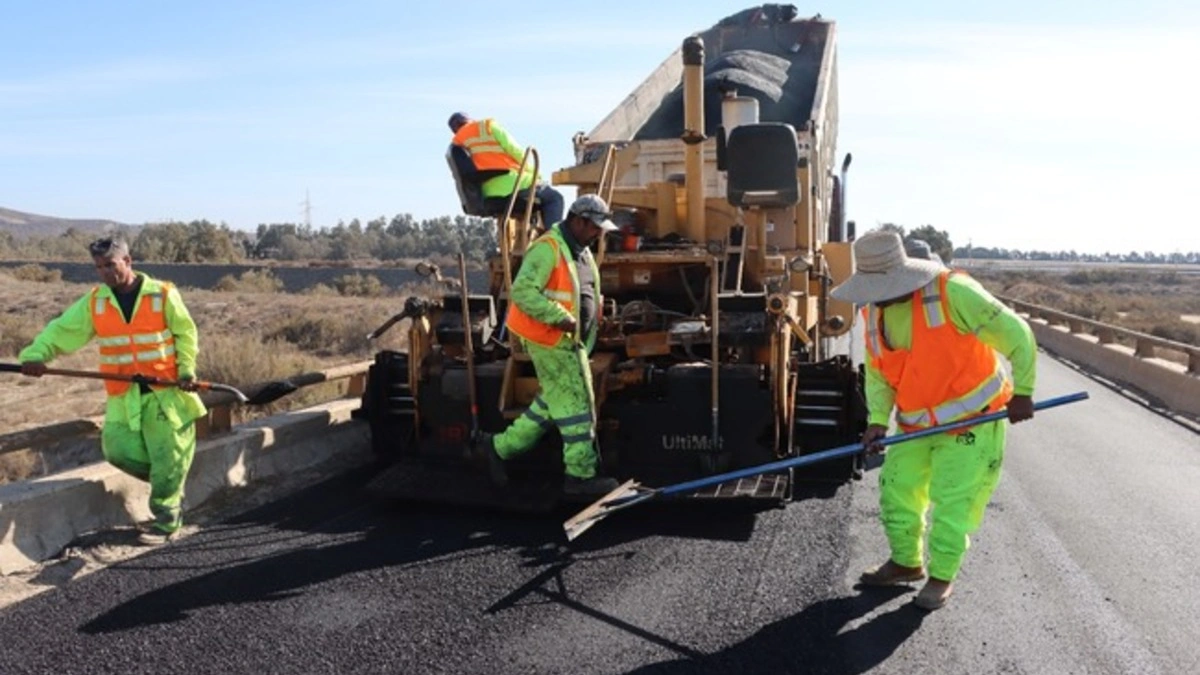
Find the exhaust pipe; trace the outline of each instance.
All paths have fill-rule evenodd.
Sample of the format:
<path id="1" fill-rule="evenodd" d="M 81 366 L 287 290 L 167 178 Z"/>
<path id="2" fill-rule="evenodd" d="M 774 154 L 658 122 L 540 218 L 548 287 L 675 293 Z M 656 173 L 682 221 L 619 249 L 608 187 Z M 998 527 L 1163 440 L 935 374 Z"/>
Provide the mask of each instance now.
<path id="1" fill-rule="evenodd" d="M 847 193 L 847 173 L 852 160 L 852 155 L 847 153 L 842 164 L 839 191 L 839 235 L 842 241 L 849 242 L 855 240 L 855 234 L 847 229 L 847 216 L 846 211 L 847 201 L 846 197 Z"/>
<path id="2" fill-rule="evenodd" d="M 704 43 L 697 35 L 684 39 L 682 50 L 684 69 L 684 131 L 682 139 L 685 144 L 685 189 L 687 197 L 686 238 L 699 243 L 706 243 L 704 166 L 703 161 L 703 143 L 705 139 L 704 100 Z"/>

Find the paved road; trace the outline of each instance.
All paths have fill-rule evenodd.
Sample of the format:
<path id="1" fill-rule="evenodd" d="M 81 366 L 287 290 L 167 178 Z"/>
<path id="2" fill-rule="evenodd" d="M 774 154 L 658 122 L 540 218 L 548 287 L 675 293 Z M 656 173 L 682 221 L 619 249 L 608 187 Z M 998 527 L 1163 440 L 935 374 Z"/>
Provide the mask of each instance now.
<path id="1" fill-rule="evenodd" d="M 560 521 L 412 507 L 382 509 L 363 504 L 357 494 L 370 472 L 351 472 L 160 549 L 0 611 L 0 671 L 7 673 L 610 673 L 1184 673 L 1200 671 L 1200 593 L 1191 582 L 1191 562 L 1200 559 L 1200 436 L 1129 402 L 1060 364 L 1042 358 L 1039 399 L 1087 388 L 1093 399 L 1049 412 L 1012 430 L 1006 473 L 948 608 L 928 615 L 910 606 L 911 591 L 861 591 L 852 586 L 859 570 L 884 556 L 884 540 L 875 521 L 876 478 L 766 512 L 644 507 L 594 527 L 569 551 L 560 546 Z"/>

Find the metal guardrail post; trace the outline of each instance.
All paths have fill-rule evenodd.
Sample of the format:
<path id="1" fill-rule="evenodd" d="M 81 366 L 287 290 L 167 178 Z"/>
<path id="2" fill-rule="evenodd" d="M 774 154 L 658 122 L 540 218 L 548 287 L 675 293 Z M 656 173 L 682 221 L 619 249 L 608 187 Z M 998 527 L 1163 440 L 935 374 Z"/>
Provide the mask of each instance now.
<path id="1" fill-rule="evenodd" d="M 1148 340 L 1139 338 L 1135 340 L 1135 355 L 1140 358 L 1154 358 L 1156 354 L 1154 344 Z"/>

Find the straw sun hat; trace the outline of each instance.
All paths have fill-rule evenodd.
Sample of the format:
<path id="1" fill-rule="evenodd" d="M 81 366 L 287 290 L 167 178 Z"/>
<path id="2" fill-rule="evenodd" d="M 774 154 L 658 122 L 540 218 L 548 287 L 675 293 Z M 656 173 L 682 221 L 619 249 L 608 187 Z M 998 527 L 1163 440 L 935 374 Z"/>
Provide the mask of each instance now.
<path id="1" fill-rule="evenodd" d="M 934 261 L 908 257 L 901 239 L 896 233 L 887 231 L 871 231 L 857 239 L 852 246 L 856 270 L 851 277 L 830 292 L 834 299 L 861 304 L 876 303 L 908 295 L 932 281 L 945 268 Z"/>

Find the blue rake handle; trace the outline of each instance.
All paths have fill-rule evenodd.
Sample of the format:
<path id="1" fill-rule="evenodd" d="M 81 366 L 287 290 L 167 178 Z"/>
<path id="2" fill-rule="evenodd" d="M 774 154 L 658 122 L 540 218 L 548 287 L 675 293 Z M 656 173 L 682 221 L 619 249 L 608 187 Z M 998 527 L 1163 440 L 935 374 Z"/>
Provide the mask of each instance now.
<path id="1" fill-rule="evenodd" d="M 796 468 L 858 453 L 864 450 L 863 444 L 859 442 L 810 454 L 653 489 L 647 489 L 637 494 L 619 497 L 604 503 L 607 513 L 658 497 L 690 492 L 732 480 L 751 477 L 790 468 Z M 954 422 L 883 438 L 877 442 L 886 446 L 1007 418 L 1007 410 L 1000 410 L 995 412 Z M 1078 392 L 1034 403 L 1034 410 L 1042 410 L 1084 400 L 1089 397 L 1087 392 Z"/>

